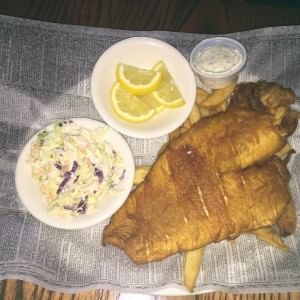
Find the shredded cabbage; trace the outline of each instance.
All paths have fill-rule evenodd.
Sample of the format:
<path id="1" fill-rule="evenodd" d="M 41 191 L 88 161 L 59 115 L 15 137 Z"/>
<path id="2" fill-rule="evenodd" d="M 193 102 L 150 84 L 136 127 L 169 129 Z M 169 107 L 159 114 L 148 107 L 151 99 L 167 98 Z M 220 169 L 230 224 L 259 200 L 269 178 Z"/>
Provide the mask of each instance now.
<path id="1" fill-rule="evenodd" d="M 108 127 L 100 127 L 92 131 L 80 126 L 73 121 L 69 120 L 55 123 L 52 129 L 47 129 L 39 133 L 31 148 L 30 156 L 28 160 L 32 167 L 32 175 L 34 179 L 38 180 L 41 192 L 47 201 L 49 210 L 53 213 L 74 216 L 94 211 L 99 208 L 101 201 L 108 192 L 116 191 L 116 185 L 122 181 L 125 175 L 123 159 L 104 138 Z"/>

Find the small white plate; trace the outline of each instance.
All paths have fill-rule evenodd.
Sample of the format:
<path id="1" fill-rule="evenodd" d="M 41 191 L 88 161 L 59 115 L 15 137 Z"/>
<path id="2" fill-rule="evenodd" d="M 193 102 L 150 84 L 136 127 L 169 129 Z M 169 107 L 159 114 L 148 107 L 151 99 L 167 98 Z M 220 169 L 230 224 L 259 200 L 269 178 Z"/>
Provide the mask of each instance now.
<path id="1" fill-rule="evenodd" d="M 179 51 L 167 43 L 157 39 L 144 37 L 132 37 L 116 43 L 109 48 L 101 55 L 96 64 L 93 71 L 91 81 L 91 88 L 92 98 L 96 109 L 106 123 L 120 132 L 129 136 L 140 138 L 152 138 L 162 136 L 171 132 L 180 126 L 186 119 L 190 113 L 194 104 L 196 95 L 196 84 L 194 75 L 189 63 Z M 116 68 L 118 63 L 129 64 L 138 67 L 150 69 L 160 60 L 164 61 L 170 73 L 173 77 L 181 92 L 186 102 L 185 106 L 174 109 L 165 109 L 150 120 L 140 123 L 132 123 L 121 120 L 115 114 L 112 109 L 110 99 L 110 94 L 113 83 L 116 81 Z"/>
<path id="2" fill-rule="evenodd" d="M 21 152 L 16 165 L 15 178 L 16 189 L 20 199 L 31 214 L 40 221 L 53 227 L 64 229 L 82 229 L 96 224 L 108 218 L 121 207 L 127 198 L 132 188 L 135 169 L 133 155 L 128 145 L 121 135 L 109 127 L 109 129 L 105 136 L 106 140 L 110 143 L 117 152 L 123 157 L 126 171 L 124 179 L 122 181 L 117 187 L 121 191 L 112 195 L 107 195 L 101 202 L 101 209 L 93 213 L 71 217 L 59 216 L 51 214 L 47 209 L 47 204 L 40 191 L 38 181 L 33 179 L 31 174 L 31 166 L 27 161 L 29 156 L 32 143 L 37 137 L 37 135 L 40 131 L 30 139 Z M 84 118 L 73 118 L 72 120 L 81 126 L 93 131 L 98 127 L 103 127 L 108 125 L 95 120 Z M 54 125 L 52 124 L 45 128 L 50 128 Z"/>

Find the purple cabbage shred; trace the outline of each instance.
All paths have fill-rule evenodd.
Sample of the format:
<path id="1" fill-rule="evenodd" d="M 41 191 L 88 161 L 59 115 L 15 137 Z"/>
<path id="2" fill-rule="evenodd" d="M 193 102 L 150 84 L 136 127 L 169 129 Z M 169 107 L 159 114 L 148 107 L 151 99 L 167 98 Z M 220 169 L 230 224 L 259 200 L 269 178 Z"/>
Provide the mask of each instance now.
<path id="1" fill-rule="evenodd" d="M 74 204 L 70 205 L 66 205 L 65 204 L 64 209 L 74 211 L 76 211 L 78 206 Z"/>
<path id="2" fill-rule="evenodd" d="M 85 214 L 87 210 L 87 201 L 88 197 L 86 194 L 85 198 L 80 200 L 78 204 L 66 205 L 65 204 L 64 209 L 74 211 L 72 212 L 77 212 L 79 214 Z"/>
<path id="3" fill-rule="evenodd" d="M 81 199 L 78 205 L 77 212 L 77 213 L 81 214 L 85 214 L 87 209 L 87 202 L 86 204 L 87 195 L 85 200 Z"/>
<path id="4" fill-rule="evenodd" d="M 71 179 L 72 173 L 75 173 L 78 167 L 78 163 L 75 161 L 73 161 L 73 163 L 71 171 L 68 171 L 64 173 L 62 182 L 60 184 L 58 187 L 57 192 L 55 193 L 59 194 L 62 191 L 65 186 L 69 181 Z"/>
<path id="5" fill-rule="evenodd" d="M 102 170 L 101 170 L 97 168 L 95 168 L 94 171 L 94 176 L 98 177 L 98 182 L 101 183 L 103 181 L 104 177 Z"/>
<path id="6" fill-rule="evenodd" d="M 78 166 L 78 165 L 77 161 L 73 161 L 73 165 L 71 171 L 73 173 L 77 170 Z"/>

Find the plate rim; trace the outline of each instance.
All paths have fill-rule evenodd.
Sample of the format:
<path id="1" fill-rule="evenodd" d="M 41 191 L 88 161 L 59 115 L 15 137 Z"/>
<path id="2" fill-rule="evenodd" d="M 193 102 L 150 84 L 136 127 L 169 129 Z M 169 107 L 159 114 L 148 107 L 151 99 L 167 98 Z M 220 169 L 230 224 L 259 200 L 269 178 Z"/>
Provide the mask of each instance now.
<path id="1" fill-rule="evenodd" d="M 188 117 L 195 103 L 196 99 L 196 93 L 197 85 L 195 76 L 189 62 L 180 51 L 170 44 L 162 40 L 156 38 L 143 36 L 135 36 L 133 37 L 125 38 L 113 44 L 105 50 L 100 55 L 97 59 L 92 70 L 90 86 L 91 90 L 91 96 L 93 104 L 97 112 L 104 121 L 110 126 L 119 132 L 125 135 L 136 138 L 144 139 L 148 139 L 161 137 L 166 135 L 180 127 Z M 180 123 L 175 126 L 165 126 L 165 129 L 163 131 L 155 130 L 149 130 L 144 133 L 136 129 L 132 129 L 121 125 L 121 120 L 117 120 L 116 116 L 113 118 L 109 116 L 105 113 L 101 113 L 101 108 L 98 103 L 99 99 L 97 89 L 97 78 L 96 73 L 104 62 L 106 58 L 111 50 L 131 42 L 131 41 L 141 43 L 143 42 L 150 43 L 155 46 L 161 46 L 166 47 L 182 60 L 182 64 L 186 67 L 186 71 L 190 74 L 191 84 L 190 82 L 191 88 L 190 89 L 194 96 L 193 95 L 194 100 L 188 102 L 188 108 L 186 112 L 183 116 Z M 116 118 L 116 121 L 112 120 Z"/>
<path id="2" fill-rule="evenodd" d="M 95 119 L 84 117 L 71 117 L 69 118 L 59 118 L 52 120 L 33 134 L 27 141 L 19 153 L 15 169 L 14 179 L 17 195 L 20 201 L 31 215 L 39 221 L 54 228 L 69 230 L 84 229 L 100 223 L 112 216 L 126 201 L 132 189 L 135 170 L 135 165 L 133 153 L 128 143 L 122 135 L 106 123 Z M 28 163 L 28 171 L 24 173 L 23 166 L 26 165 L 26 157 L 29 153 L 32 143 L 36 138 L 39 133 L 48 128 L 51 128 L 55 123 L 61 121 L 72 120 L 78 123 L 82 127 L 90 129 L 90 127 L 85 124 L 93 125 L 93 128 L 104 127 L 108 127 L 111 133 L 116 137 L 119 137 L 117 143 L 121 143 L 125 149 L 122 153 L 125 161 L 128 185 L 125 185 L 124 189 L 122 192 L 124 200 L 119 200 L 119 204 L 115 206 L 115 208 L 111 214 L 111 210 L 102 217 L 97 217 L 97 211 L 93 212 L 90 216 L 94 216 L 90 221 L 88 220 L 84 222 L 60 223 L 55 219 L 65 218 L 49 214 L 49 219 L 47 218 L 46 220 L 36 213 L 32 211 L 31 207 L 26 199 L 26 193 L 22 187 L 22 176 L 27 176 L 29 175 L 32 186 L 39 186 L 38 182 L 33 179 L 31 174 L 27 172 L 32 169 Z M 39 192 L 41 199 L 44 196 Z M 111 140 L 106 140 L 112 144 Z"/>

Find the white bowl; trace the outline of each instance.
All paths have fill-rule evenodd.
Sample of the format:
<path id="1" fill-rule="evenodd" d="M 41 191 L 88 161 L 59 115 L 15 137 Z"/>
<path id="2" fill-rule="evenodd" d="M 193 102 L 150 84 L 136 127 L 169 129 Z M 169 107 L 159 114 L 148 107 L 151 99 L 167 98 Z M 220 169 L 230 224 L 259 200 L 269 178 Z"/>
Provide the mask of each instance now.
<path id="1" fill-rule="evenodd" d="M 247 58 L 247 54 L 245 49 L 243 45 L 237 41 L 233 39 L 225 37 L 212 37 L 204 40 L 197 44 L 192 51 L 190 57 L 190 63 L 192 68 L 196 75 L 203 84 L 205 86 L 212 89 L 218 89 L 223 88 L 227 86 L 231 83 L 237 80 L 239 74 L 245 66 Z M 210 74 L 198 68 L 197 63 L 198 57 L 208 49 L 214 47 L 223 47 L 228 48 L 232 50 L 240 57 L 239 63 L 232 68 L 223 72 Z"/>
<path id="2" fill-rule="evenodd" d="M 31 166 L 27 161 L 30 151 L 32 142 L 36 139 L 37 135 L 40 131 L 30 139 L 21 152 L 16 165 L 15 178 L 16 189 L 20 199 L 29 212 L 37 219 L 42 222 L 53 227 L 64 229 L 80 229 L 88 227 L 100 222 L 108 218 L 121 207 L 127 198 L 132 188 L 135 169 L 133 157 L 130 148 L 121 135 L 109 127 L 109 129 L 105 136 L 106 139 L 113 147 L 124 159 L 126 172 L 124 178 L 117 187 L 121 192 L 106 196 L 101 201 L 101 209 L 92 213 L 86 213 L 86 214 L 73 217 L 67 217 L 50 214 L 47 208 L 47 204 L 40 191 L 38 182 L 32 178 Z M 73 121 L 82 126 L 90 130 L 94 130 L 98 127 L 108 126 L 96 120 L 81 118 L 74 118 Z M 52 124 L 46 127 L 46 129 L 54 125 Z"/>
<path id="3" fill-rule="evenodd" d="M 196 93 L 196 84 L 194 75 L 189 63 L 179 51 L 167 43 L 157 39 L 144 37 L 133 37 L 121 41 L 114 44 L 101 55 L 96 64 L 93 71 L 91 81 L 91 91 L 94 104 L 98 112 L 106 123 L 120 132 L 126 135 L 138 138 L 152 138 L 162 136 L 171 132 L 180 126 L 186 119 L 191 111 L 195 101 Z M 132 123 L 121 120 L 115 114 L 112 109 L 110 101 L 110 92 L 113 84 L 116 80 L 116 67 L 118 63 L 130 64 L 138 67 L 151 69 L 160 59 L 164 61 L 170 73 L 173 77 L 181 92 L 186 102 L 184 106 L 174 109 L 165 109 L 150 120 L 140 123 Z"/>

